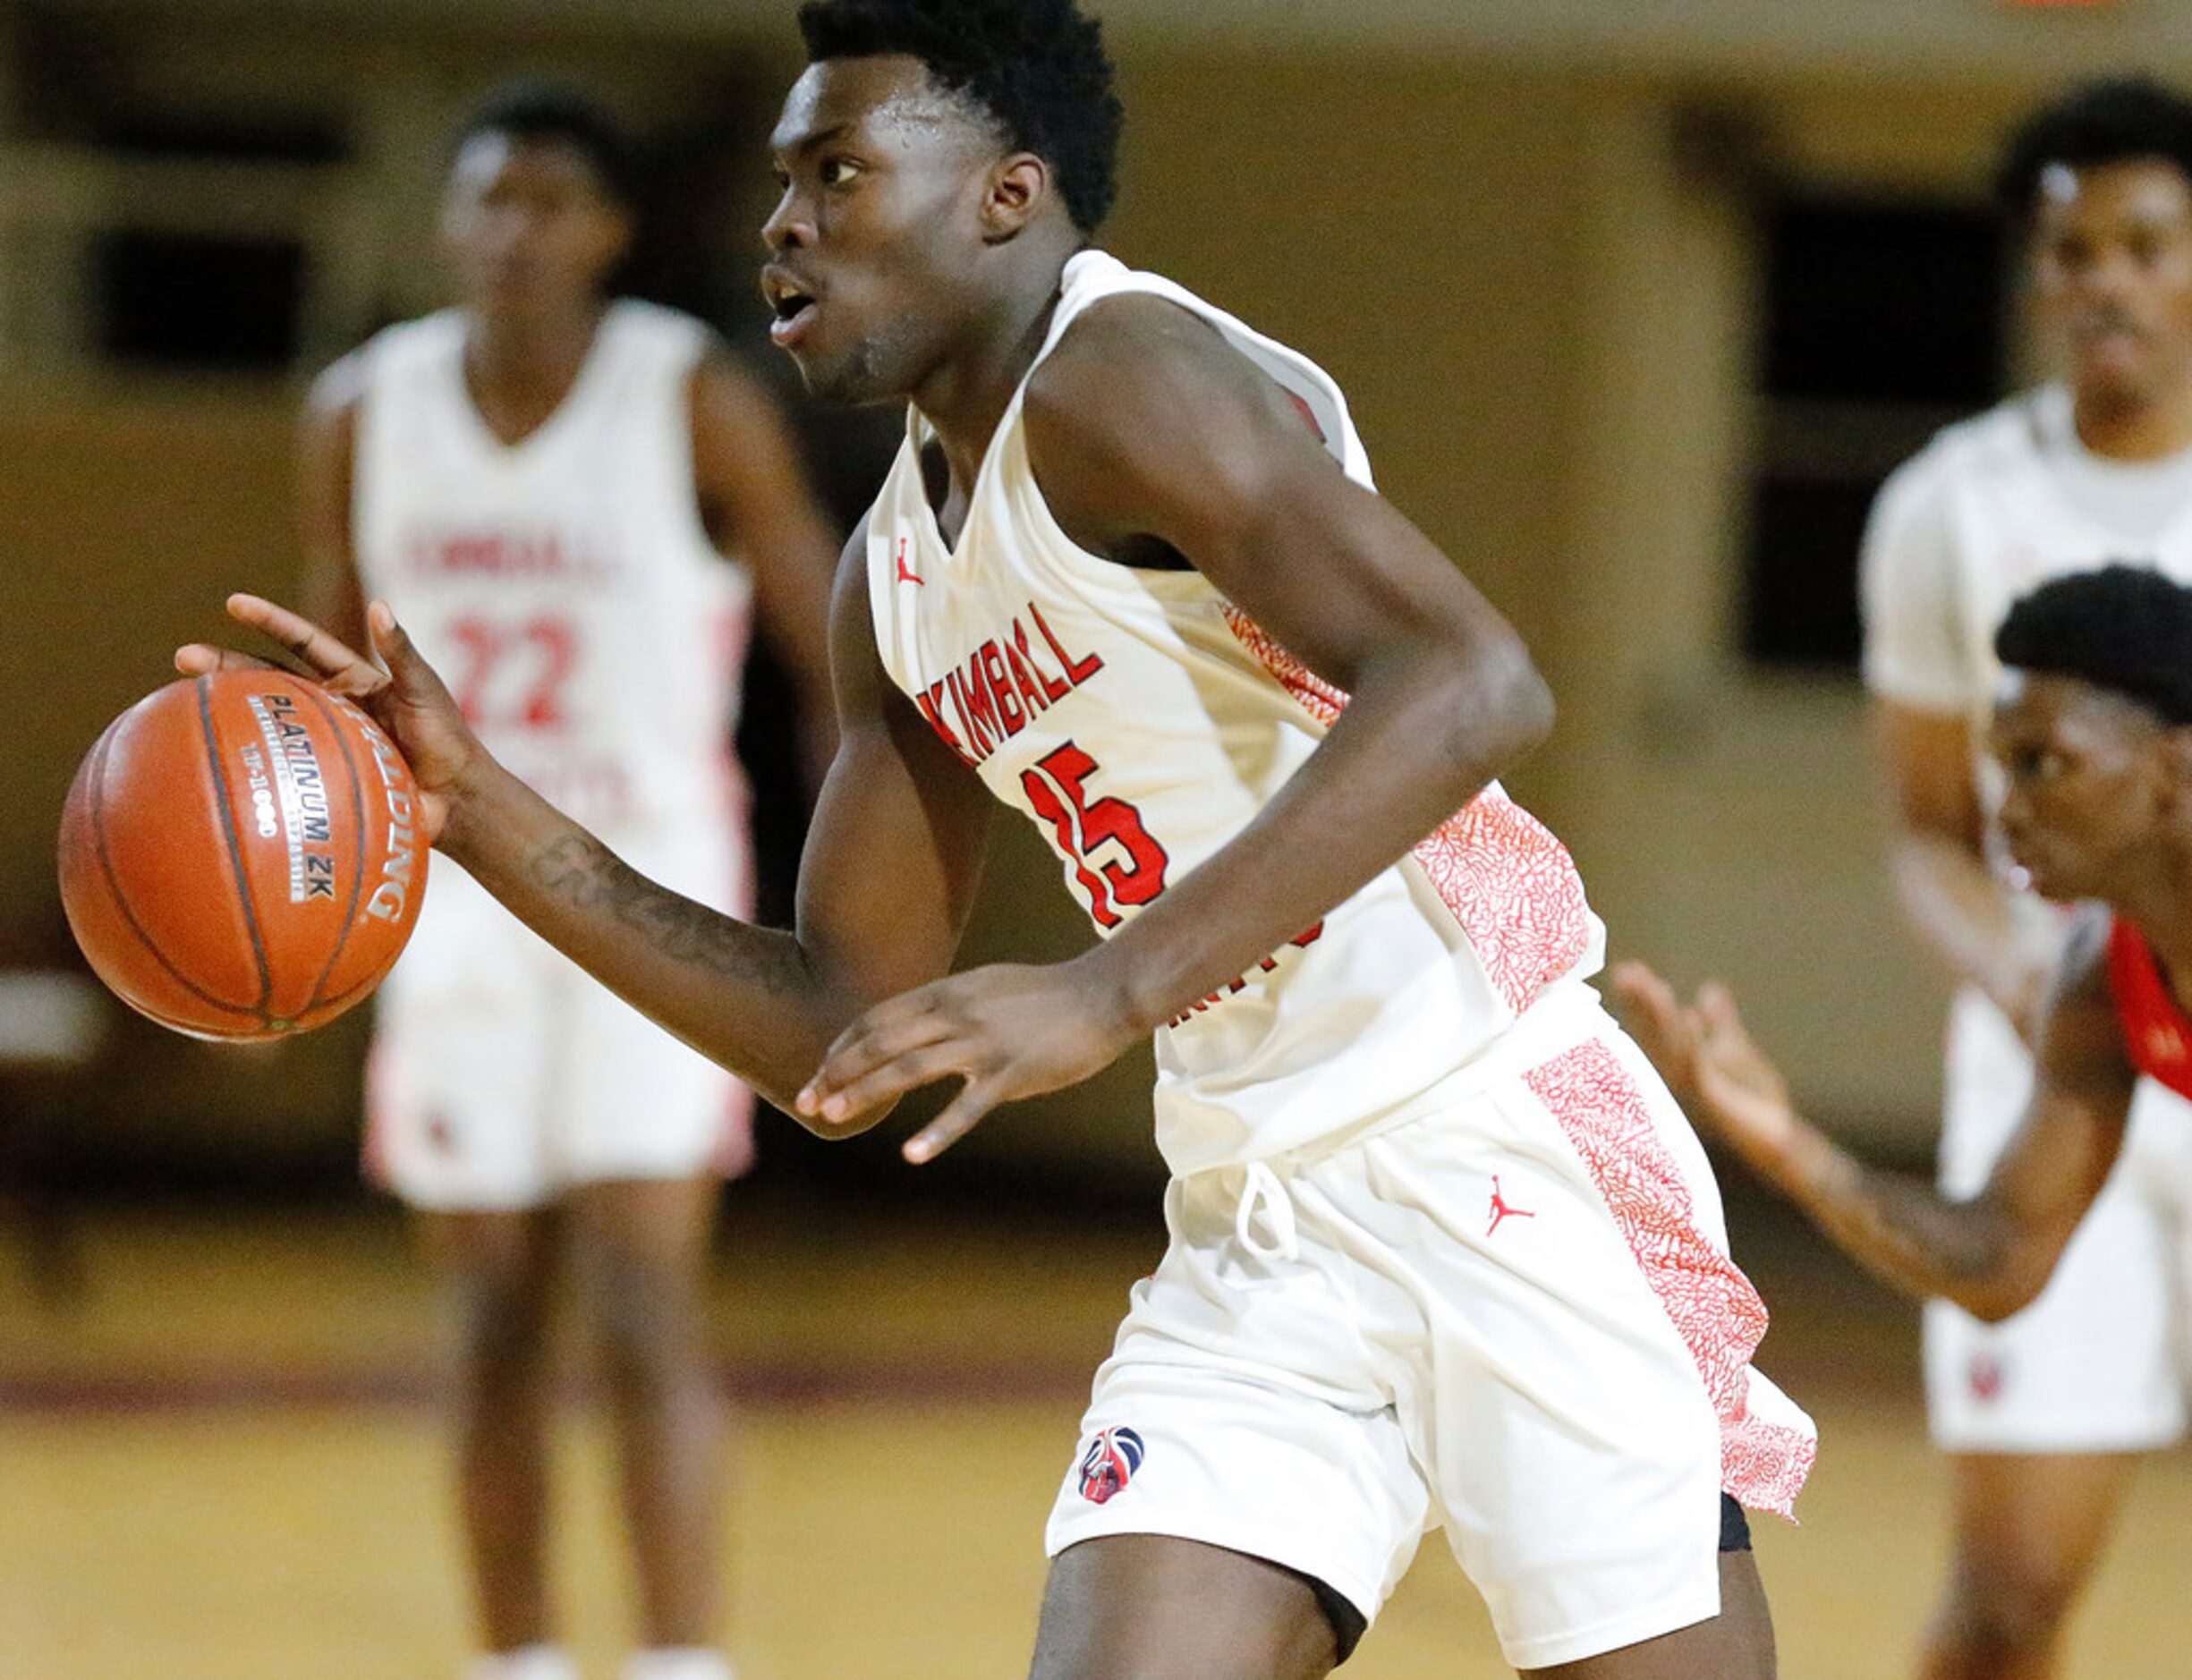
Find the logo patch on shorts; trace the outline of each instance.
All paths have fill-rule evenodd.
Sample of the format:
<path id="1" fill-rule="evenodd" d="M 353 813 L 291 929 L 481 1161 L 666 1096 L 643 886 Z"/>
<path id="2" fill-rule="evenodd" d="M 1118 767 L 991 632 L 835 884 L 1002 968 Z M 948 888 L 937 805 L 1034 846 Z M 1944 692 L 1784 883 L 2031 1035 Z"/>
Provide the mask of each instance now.
<path id="1" fill-rule="evenodd" d="M 1511 1218 L 1533 1218 L 1537 1217 L 1535 1210 L 1520 1209 L 1507 1202 L 1502 1194 L 1498 1176 L 1494 1175 L 1489 1210 L 1490 1219 L 1486 1234 L 1487 1238 L 1497 1233 L 1504 1222 Z"/>
<path id="2" fill-rule="evenodd" d="M 2000 1397 L 2007 1380 L 2007 1370 L 2004 1362 L 1993 1353 L 1984 1352 L 1973 1356 L 1968 1373 L 1969 1387 L 1975 1397 L 1984 1403 L 1990 1403 Z"/>
<path id="3" fill-rule="evenodd" d="M 1143 1439 L 1132 1428 L 1117 1427 L 1099 1431 L 1078 1464 L 1081 1495 L 1092 1503 L 1102 1505 L 1126 1488 L 1146 1455 Z"/>

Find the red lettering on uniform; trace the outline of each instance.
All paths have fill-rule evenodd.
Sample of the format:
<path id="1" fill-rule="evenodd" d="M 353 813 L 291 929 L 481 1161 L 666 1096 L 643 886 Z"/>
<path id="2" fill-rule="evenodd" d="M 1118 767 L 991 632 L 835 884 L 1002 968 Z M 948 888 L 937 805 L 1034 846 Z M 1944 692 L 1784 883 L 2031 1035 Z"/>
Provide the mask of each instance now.
<path id="1" fill-rule="evenodd" d="M 1210 1006 L 1223 1002 L 1227 997 L 1239 994 L 1248 985 L 1248 977 L 1245 976 L 1231 982 L 1221 992 L 1214 992 L 1172 1019 L 1168 1024 L 1176 1028 L 1186 1022 L 1192 1014 L 1205 1012 Z M 1321 939 L 1325 929 L 1324 921 L 1321 921 L 1288 942 L 1289 948 L 1304 948 Z M 1275 954 L 1259 962 L 1259 972 L 1274 972 L 1279 965 L 1279 955 Z"/>
<path id="2" fill-rule="evenodd" d="M 974 762 L 978 763 L 993 751 L 992 741 L 982 734 L 958 671 L 955 668 L 947 674 L 947 685 Z"/>
<path id="3" fill-rule="evenodd" d="M 1026 664 L 1011 644 L 1005 644 L 1003 652 L 1015 685 L 1026 700 L 1028 711 L 1031 717 L 1047 709 L 1049 703 L 1031 676 Z M 1015 629 L 1024 641 L 1024 633 L 1015 622 Z"/>
<path id="4" fill-rule="evenodd" d="M 941 681 L 930 685 L 926 695 L 930 711 L 934 715 L 937 726 L 955 748 L 962 748 L 962 743 L 941 720 L 941 708 L 947 698 L 946 686 Z"/>
<path id="5" fill-rule="evenodd" d="M 1064 668 L 1069 684 L 1074 687 L 1081 686 L 1105 667 L 1101 657 L 1092 652 L 1077 663 L 1067 654 L 1048 624 L 1035 603 L 1030 602 L 1029 611 L 1039 631 Z"/>
<path id="6" fill-rule="evenodd" d="M 1023 708 L 1005 667 L 1004 659 L 996 641 L 984 641 L 973 659 L 979 666 L 994 700 L 1007 737 L 1016 735 L 1025 725 L 1031 713 Z"/>
<path id="7" fill-rule="evenodd" d="M 1291 948 L 1304 948 L 1320 939 L 1324 930 L 1324 924 L 1321 920 L 1310 929 L 1288 942 Z M 1275 954 L 1262 960 L 1259 967 L 1264 972 L 1273 972 L 1278 968 L 1279 955 Z"/>
<path id="8" fill-rule="evenodd" d="M 944 682 L 930 685 L 920 710 L 943 740 L 971 764 L 985 762 L 1006 740 L 1017 736 L 1035 718 L 1106 667 L 1103 658 L 1093 652 L 1078 659 L 1067 653 L 1032 601 L 1027 610 L 1041 637 L 1065 672 L 1065 681 L 1054 677 L 1034 653 L 1027 630 L 1016 617 L 1010 621 L 1009 632 L 981 642 L 961 665 L 948 668 Z M 947 695 L 958 725 L 956 734 L 944 720 Z"/>
<path id="9" fill-rule="evenodd" d="M 978 749 L 986 758 L 1005 737 L 982 667 L 979 650 L 968 660 L 964 679 L 953 675 L 964 700 L 964 708 Z"/>
<path id="10" fill-rule="evenodd" d="M 564 532 L 550 529 L 540 530 L 474 530 L 413 532 L 405 540 L 405 564 L 412 573 L 460 575 L 569 577 L 590 582 L 607 580 L 616 570 L 587 549 L 566 547 Z"/>
<path id="11" fill-rule="evenodd" d="M 1025 628 L 1015 619 L 1013 623 L 1013 632 L 1017 653 L 1026 663 L 1041 686 L 1048 702 L 1054 704 L 1071 692 L 1072 685 L 1054 679 L 1041 666 L 1032 652 Z"/>
<path id="12" fill-rule="evenodd" d="M 943 683 L 938 683 L 926 692 L 914 696 L 915 704 L 934 732 L 956 754 L 971 766 L 978 764 L 943 718 L 939 710 L 937 698 L 944 690 Z"/>
<path id="13" fill-rule="evenodd" d="M 1224 1001 L 1224 994 L 1215 992 L 1194 1003 L 1169 1022 L 1168 1025 L 1174 1028 L 1183 1025 L 1194 1014 L 1205 1013 L 1211 1007 Z"/>
<path id="14" fill-rule="evenodd" d="M 527 622 L 522 632 L 525 644 L 534 657 L 536 666 L 530 689 L 523 702 L 523 721 L 529 727 L 560 731 L 569 726 L 569 716 L 564 702 L 565 692 L 580 660 L 579 631 L 568 619 L 544 614 Z"/>
<path id="15" fill-rule="evenodd" d="M 1067 859 L 1089 899 L 1090 913 L 1100 927 L 1116 928 L 1123 921 L 1113 903 L 1139 907 L 1153 901 L 1163 893 L 1170 858 L 1160 842 L 1146 830 L 1135 806 L 1112 796 L 1092 796 L 1087 784 L 1100 768 L 1075 742 L 1067 741 L 1022 774 L 1022 786 L 1032 810 L 1052 826 L 1060 853 Z M 1097 847 L 1115 844 L 1126 853 L 1126 861 L 1092 857 Z"/>
<path id="16" fill-rule="evenodd" d="M 1103 882 L 1082 857 L 1073 822 L 1057 792 L 1033 768 L 1023 772 L 1022 785 L 1031 809 L 1052 827 L 1059 852 L 1066 860 L 1089 900 L 1092 916 L 1101 928 L 1117 927 L 1122 920 L 1109 904 Z"/>

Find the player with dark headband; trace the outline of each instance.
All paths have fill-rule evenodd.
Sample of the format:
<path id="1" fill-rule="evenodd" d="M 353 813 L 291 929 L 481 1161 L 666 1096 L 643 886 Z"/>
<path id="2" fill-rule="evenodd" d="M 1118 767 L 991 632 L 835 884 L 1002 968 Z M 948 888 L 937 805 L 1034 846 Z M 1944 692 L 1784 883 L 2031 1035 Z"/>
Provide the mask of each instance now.
<path id="1" fill-rule="evenodd" d="M 1615 977 L 1650 1053 L 1699 1119 L 1815 1220 L 1839 1247 L 1910 1295 L 1947 1297 L 1990 1322 L 2012 1314 L 2037 1296 L 2117 1159 L 2139 1075 L 2192 1096 L 2192 590 L 2146 569 L 2115 565 L 2053 581 L 2016 602 L 1995 639 L 2006 675 L 1988 743 L 2009 784 L 2000 819 L 2004 837 L 2033 887 L 2053 900 L 2083 901 L 2049 988 L 2037 1040 L 2035 1091 L 2020 1127 L 1979 1195 L 1951 1201 L 1921 1180 L 1866 1167 L 1799 1116 L 1779 1073 L 1746 1032 L 1725 988 L 1708 988 L 1687 1007 L 1644 964 L 1621 963 Z"/>

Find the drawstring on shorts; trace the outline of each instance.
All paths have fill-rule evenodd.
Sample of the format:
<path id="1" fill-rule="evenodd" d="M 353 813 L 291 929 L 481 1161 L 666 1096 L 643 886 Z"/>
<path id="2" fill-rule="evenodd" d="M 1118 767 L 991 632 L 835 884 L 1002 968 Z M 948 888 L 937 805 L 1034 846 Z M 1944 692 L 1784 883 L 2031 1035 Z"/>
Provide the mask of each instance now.
<path id="1" fill-rule="evenodd" d="M 1267 1164 L 1259 1161 L 1247 1164 L 1245 1169 L 1245 1181 L 1236 1210 L 1235 1227 L 1236 1238 L 1248 1252 L 1263 1260 L 1296 1260 L 1299 1255 L 1295 1207 L 1281 1181 Z M 1259 1215 L 1272 1238 L 1266 1242 L 1255 1230 Z"/>

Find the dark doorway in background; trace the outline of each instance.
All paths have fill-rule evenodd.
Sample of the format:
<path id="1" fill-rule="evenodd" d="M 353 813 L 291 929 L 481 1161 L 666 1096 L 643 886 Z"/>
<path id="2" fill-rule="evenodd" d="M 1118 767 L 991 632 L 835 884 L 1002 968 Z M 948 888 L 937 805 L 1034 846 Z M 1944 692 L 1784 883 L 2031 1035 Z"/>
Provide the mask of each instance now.
<path id="1" fill-rule="evenodd" d="M 1988 209 L 1967 205 L 1795 195 L 1770 202 L 1761 218 L 1764 277 L 1758 395 L 1762 422 L 1745 545 L 1744 653 L 1769 667 L 1854 671 L 1859 655 L 1856 557 L 1867 511 L 1882 479 L 1940 428 L 1994 401 L 2004 361 L 2007 267 L 2001 227 Z"/>

